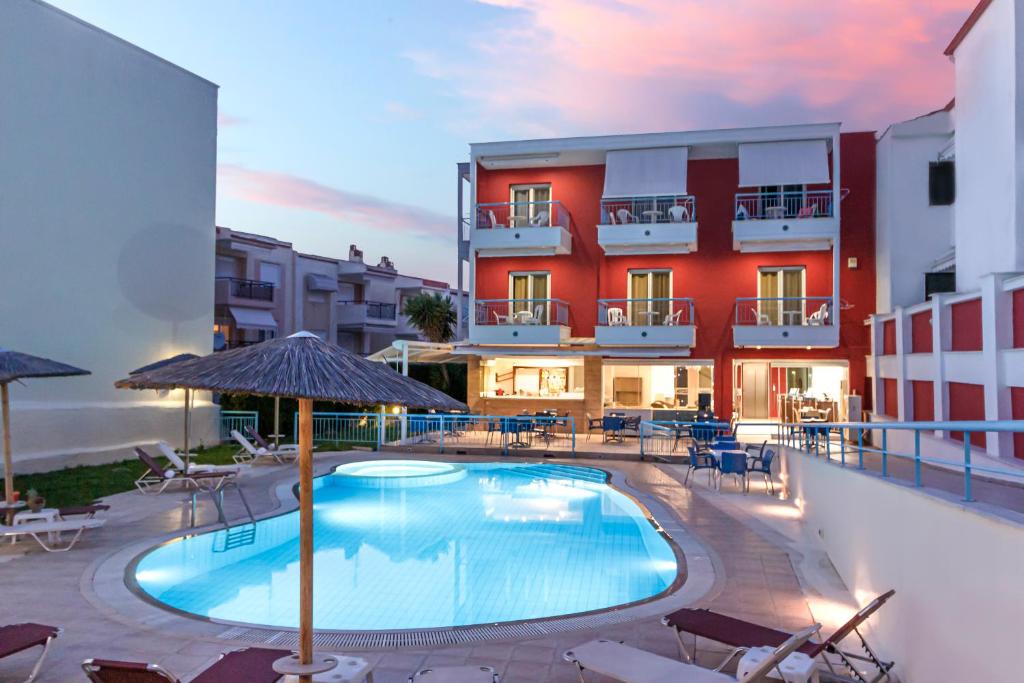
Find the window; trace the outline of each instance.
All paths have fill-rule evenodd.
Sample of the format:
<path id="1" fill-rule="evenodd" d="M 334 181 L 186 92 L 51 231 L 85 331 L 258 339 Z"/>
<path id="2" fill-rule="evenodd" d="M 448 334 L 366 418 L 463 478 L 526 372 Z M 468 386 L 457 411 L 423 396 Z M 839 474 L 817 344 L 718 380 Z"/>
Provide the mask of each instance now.
<path id="1" fill-rule="evenodd" d="M 953 161 L 939 161 L 929 163 L 929 205 L 935 206 L 940 205 L 952 205 L 955 200 L 955 165 Z"/>
<path id="2" fill-rule="evenodd" d="M 629 305 L 628 316 L 631 325 L 641 325 L 662 324 L 671 314 L 671 301 L 667 300 L 671 297 L 671 271 L 667 270 L 629 271 Z"/>
<path id="3" fill-rule="evenodd" d="M 238 262 L 234 257 L 217 256 L 215 264 L 215 276 L 219 278 L 225 278 L 223 277 L 233 278 L 238 276 Z"/>
<path id="4" fill-rule="evenodd" d="M 533 317 L 541 319 L 541 324 L 548 324 L 549 303 L 549 284 L 550 274 L 546 272 L 530 272 L 526 273 L 510 273 L 510 315 L 530 313 Z"/>
<path id="5" fill-rule="evenodd" d="M 511 185 L 511 196 L 510 201 L 514 204 L 511 208 L 509 221 L 511 226 L 518 227 L 528 225 L 531 220 L 535 219 L 540 212 L 547 211 L 548 219 L 543 225 L 551 225 L 552 212 L 550 204 L 551 200 L 551 184 L 533 184 L 531 185 Z"/>
<path id="6" fill-rule="evenodd" d="M 802 325 L 805 315 L 805 267 L 759 267 L 758 280 L 758 324 L 781 325 Z"/>
<path id="7" fill-rule="evenodd" d="M 259 267 L 259 280 L 271 283 L 276 288 L 280 287 L 281 283 L 281 274 L 282 270 L 279 264 L 268 262 L 260 262 Z"/>
<path id="8" fill-rule="evenodd" d="M 795 217 L 804 203 L 805 186 L 801 184 L 796 185 L 768 186 L 759 187 L 761 205 L 760 209 L 761 215 L 771 218 Z"/>

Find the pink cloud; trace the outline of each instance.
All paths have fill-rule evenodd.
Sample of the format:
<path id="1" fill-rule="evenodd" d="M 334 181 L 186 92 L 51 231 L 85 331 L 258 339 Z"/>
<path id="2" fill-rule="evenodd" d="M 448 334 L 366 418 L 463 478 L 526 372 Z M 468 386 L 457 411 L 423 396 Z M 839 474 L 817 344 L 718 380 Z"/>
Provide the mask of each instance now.
<path id="1" fill-rule="evenodd" d="M 849 126 L 877 128 L 943 105 L 952 95 L 952 69 L 941 50 L 978 0 L 776 0 L 480 0 L 504 9 L 501 19 L 475 37 L 471 54 L 445 65 L 435 54 L 415 51 L 406 54 L 423 74 L 447 80 L 484 115 L 511 118 L 515 127 L 540 133 L 607 132 L 794 122 L 810 119 L 844 120 Z"/>
<path id="2" fill-rule="evenodd" d="M 246 119 L 222 113 L 218 113 L 217 120 L 218 128 L 232 127 L 246 123 Z"/>
<path id="3" fill-rule="evenodd" d="M 256 170 L 233 164 L 219 164 L 218 169 L 218 181 L 227 194 L 241 200 L 327 215 L 342 222 L 388 232 L 434 236 L 450 236 L 454 229 L 454 219 L 430 210 L 328 186 L 309 179 L 284 173 Z"/>

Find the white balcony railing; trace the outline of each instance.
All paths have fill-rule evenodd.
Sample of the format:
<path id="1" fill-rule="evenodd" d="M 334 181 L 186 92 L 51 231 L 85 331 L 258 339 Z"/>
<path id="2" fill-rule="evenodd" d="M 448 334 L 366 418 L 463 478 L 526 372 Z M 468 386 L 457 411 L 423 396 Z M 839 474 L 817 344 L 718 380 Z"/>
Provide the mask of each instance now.
<path id="1" fill-rule="evenodd" d="M 736 300 L 735 315 L 735 326 L 821 326 L 833 324 L 832 301 L 830 297 L 787 297 L 783 298 L 740 298 Z"/>
<path id="2" fill-rule="evenodd" d="M 747 193 L 737 194 L 735 198 L 734 220 L 772 220 L 833 217 L 833 190 L 813 190 L 811 191 Z"/>
<path id="3" fill-rule="evenodd" d="M 528 202 L 482 203 L 477 205 L 477 229 L 527 228 L 532 227 L 561 227 L 568 230 L 571 222 L 571 216 L 559 201 L 536 201 Z"/>
<path id="4" fill-rule="evenodd" d="M 640 223 L 689 223 L 696 222 L 696 201 L 692 195 L 673 195 L 669 196 L 617 198 L 601 200 L 601 225 L 626 225 Z"/>
<path id="5" fill-rule="evenodd" d="M 694 324 L 694 301 L 689 298 L 652 298 L 648 299 L 602 299 L 598 301 L 598 326 L 620 327 L 643 326 L 684 326 Z"/>

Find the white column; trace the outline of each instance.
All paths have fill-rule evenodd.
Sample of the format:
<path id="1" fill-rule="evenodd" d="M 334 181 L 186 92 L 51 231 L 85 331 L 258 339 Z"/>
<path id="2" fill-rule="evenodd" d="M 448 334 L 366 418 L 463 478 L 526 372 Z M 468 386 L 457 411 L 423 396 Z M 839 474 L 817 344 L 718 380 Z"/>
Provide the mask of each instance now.
<path id="1" fill-rule="evenodd" d="M 884 400 L 881 389 L 882 385 L 880 363 L 880 354 L 882 349 L 881 336 L 882 325 L 877 316 L 872 314 L 869 325 L 869 336 L 872 370 L 871 382 L 873 413 L 877 415 L 881 414 L 884 404 Z"/>
<path id="2" fill-rule="evenodd" d="M 932 312 L 933 382 L 934 420 L 939 421 L 948 420 L 949 412 L 949 404 L 945 378 L 943 358 L 945 351 L 951 344 L 951 313 L 943 294 L 932 294 Z M 936 431 L 934 436 L 941 437 L 949 435 L 941 431 Z"/>
<path id="3" fill-rule="evenodd" d="M 841 195 L 840 152 L 841 138 L 839 133 L 832 136 L 832 173 L 833 211 L 837 226 L 839 226 L 833 246 L 833 291 L 832 314 L 834 318 L 833 322 L 836 326 L 837 334 L 839 334 L 840 310 L 840 251 L 841 241 L 840 236 L 842 227 L 841 214 Z"/>
<path id="4" fill-rule="evenodd" d="M 905 312 L 903 306 L 896 306 L 894 310 L 896 369 L 897 407 L 897 419 L 901 421 L 911 420 L 913 415 L 912 407 L 909 398 L 913 394 L 907 390 L 906 368 L 907 336 L 910 326 L 906 324 Z"/>
<path id="5" fill-rule="evenodd" d="M 1012 419 L 1010 391 L 1006 383 L 1000 359 L 1000 351 L 1012 347 L 1012 297 L 1003 289 L 1003 282 L 1008 275 L 997 273 L 981 276 L 981 287 L 984 395 L 985 399 L 985 419 L 991 421 Z M 998 457 L 1013 457 L 1013 434 L 1004 432 L 988 433 L 986 443 L 989 454 Z"/>

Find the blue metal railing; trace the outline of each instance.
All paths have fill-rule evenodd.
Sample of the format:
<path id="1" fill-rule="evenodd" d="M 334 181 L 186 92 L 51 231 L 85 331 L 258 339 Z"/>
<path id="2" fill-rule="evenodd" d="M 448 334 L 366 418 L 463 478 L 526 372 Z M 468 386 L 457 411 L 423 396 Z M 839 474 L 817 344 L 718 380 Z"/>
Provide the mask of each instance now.
<path id="1" fill-rule="evenodd" d="M 865 454 L 877 454 L 880 461 L 880 472 L 883 477 L 891 477 L 890 458 L 908 460 L 912 462 L 913 482 L 916 487 L 922 487 L 922 465 L 929 464 L 946 468 L 959 468 L 963 475 L 963 501 L 973 502 L 973 480 L 975 473 L 995 475 L 1024 481 L 1024 469 L 1000 468 L 976 465 L 972 461 L 971 435 L 981 433 L 1024 433 L 1024 421 L 1001 421 L 886 422 L 800 423 L 783 425 L 782 442 L 805 452 L 832 460 L 834 452 L 841 466 L 846 467 L 849 456 L 856 455 L 857 469 L 865 469 L 864 460 Z M 921 432 L 960 432 L 963 440 L 963 458 L 959 463 L 946 459 L 922 455 Z M 895 451 L 889 445 L 891 431 L 910 431 L 914 433 L 912 453 Z M 879 448 L 865 443 L 865 432 L 881 432 L 881 443 Z M 836 445 L 830 436 L 834 430 L 839 433 L 839 441 Z M 849 435 L 853 431 L 856 435 L 856 443 L 851 445 Z"/>
<path id="2" fill-rule="evenodd" d="M 694 300 L 690 298 L 651 298 L 647 299 L 598 299 L 598 325 L 604 326 L 693 325 L 695 320 L 694 313 Z"/>
<path id="3" fill-rule="evenodd" d="M 569 231 L 572 220 L 571 215 L 559 201 L 534 201 L 532 202 L 502 202 L 477 204 L 476 229 L 496 229 L 542 227 L 561 227 Z"/>
<path id="4" fill-rule="evenodd" d="M 246 433 L 245 428 L 249 427 L 258 432 L 259 430 L 259 414 L 255 411 L 221 411 L 220 416 L 220 441 L 226 441 L 231 439 L 231 431 L 236 430 L 245 436 Z"/>
<path id="5" fill-rule="evenodd" d="M 735 196 L 734 220 L 795 219 L 821 217 L 831 217 L 833 213 L 833 190 L 809 190 L 807 191 L 739 193 Z"/>
<path id="6" fill-rule="evenodd" d="M 832 297 L 785 297 L 767 298 L 745 297 L 737 298 L 735 309 L 735 325 L 752 326 L 821 326 L 834 324 L 834 317 L 832 313 Z"/>
<path id="7" fill-rule="evenodd" d="M 527 325 L 569 325 L 569 304 L 561 299 L 478 299 L 475 303 L 475 324 L 480 325 L 522 324 Z"/>
<path id="8" fill-rule="evenodd" d="M 601 200 L 601 225 L 629 225 L 643 223 L 685 223 L 696 222 L 696 201 L 693 195 L 668 195 L 662 196 L 628 197 Z"/>
<path id="9" fill-rule="evenodd" d="M 574 417 L 566 415 L 533 415 L 511 416 L 455 414 L 336 413 L 316 412 L 312 415 L 313 443 L 327 442 L 372 445 L 376 447 L 434 445 L 443 453 L 447 447 L 474 446 L 498 448 L 506 455 L 514 451 L 528 452 L 532 449 L 547 449 L 564 450 L 574 455 L 576 447 L 576 427 Z M 298 414 L 295 413 L 293 438 L 298 439 Z"/>

